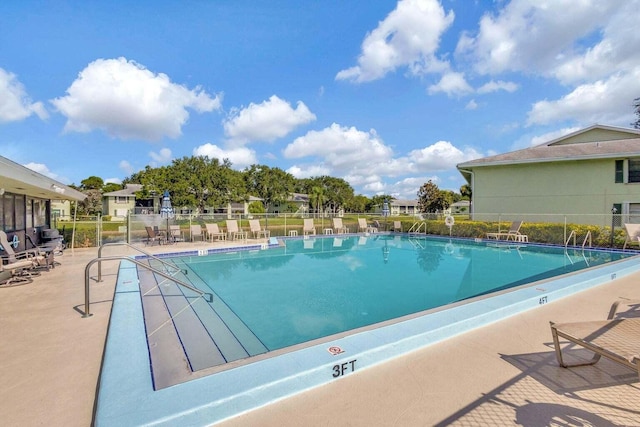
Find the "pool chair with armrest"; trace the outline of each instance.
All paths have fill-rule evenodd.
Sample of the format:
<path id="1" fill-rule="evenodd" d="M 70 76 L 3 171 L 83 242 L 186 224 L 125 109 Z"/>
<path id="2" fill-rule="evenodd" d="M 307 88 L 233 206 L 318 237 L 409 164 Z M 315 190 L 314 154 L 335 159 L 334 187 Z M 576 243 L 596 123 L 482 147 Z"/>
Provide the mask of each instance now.
<path id="1" fill-rule="evenodd" d="M 616 301 L 612 306 L 607 320 L 575 322 L 569 323 L 550 323 L 555 352 L 559 365 L 565 368 L 595 364 L 602 357 L 606 358 L 635 370 L 640 377 L 640 317 L 634 317 L 616 318 L 616 314 L 620 305 L 635 306 L 636 310 L 640 307 L 640 301 L 626 301 Z M 584 348 L 594 353 L 593 358 L 587 361 L 582 361 L 567 363 L 564 359 L 559 337 L 573 344 Z"/>
<path id="2" fill-rule="evenodd" d="M 154 243 L 161 244 L 165 243 L 166 239 L 165 238 L 162 234 L 157 233 L 153 227 L 147 226 L 146 225 L 145 229 L 147 233 L 147 237 L 146 244 L 149 245 L 153 245 Z"/>
<path id="3" fill-rule="evenodd" d="M 626 232 L 626 236 L 623 248 L 624 251 L 628 244 L 636 244 L 640 245 L 640 224 L 635 224 L 625 223 L 624 226 Z"/>
<path id="4" fill-rule="evenodd" d="M 190 227 L 190 238 L 192 243 L 197 237 L 199 240 L 204 241 L 204 235 L 202 227 L 200 224 L 192 224 Z"/>
<path id="5" fill-rule="evenodd" d="M 172 242 L 184 241 L 184 235 L 181 229 L 180 225 L 170 225 L 169 228 L 169 238 L 170 238 Z"/>
<path id="6" fill-rule="evenodd" d="M 500 231 L 495 233 L 487 233 L 487 239 L 504 240 L 510 240 L 522 242 L 523 241 L 528 241 L 528 236 L 521 234 L 519 230 L 521 228 L 523 221 L 513 221 L 508 231 L 504 232 Z"/>
<path id="7" fill-rule="evenodd" d="M 393 224 L 393 231 L 396 232 L 402 232 L 402 226 L 401 221 L 394 221 Z"/>
<path id="8" fill-rule="evenodd" d="M 316 229 L 314 224 L 314 220 L 311 218 L 306 218 L 308 219 L 304 219 L 303 230 L 303 235 L 311 235 L 315 236 L 316 234 Z"/>
<path id="9" fill-rule="evenodd" d="M 9 263 L 5 265 L 0 262 L 0 287 L 8 287 L 26 284 L 32 282 L 32 276 L 40 274 L 34 270 L 39 266 L 31 259 L 26 259 Z"/>
<path id="10" fill-rule="evenodd" d="M 227 220 L 226 222 L 228 235 L 229 239 L 234 240 L 239 239 L 246 240 L 248 234 L 243 230 L 239 228 L 237 220 Z"/>
<path id="11" fill-rule="evenodd" d="M 370 233 L 374 233 L 377 232 L 377 228 L 373 226 L 368 224 L 365 218 L 358 218 L 358 232 Z"/>
<path id="12" fill-rule="evenodd" d="M 250 225 L 250 230 L 253 234 L 254 235 L 254 239 L 258 239 L 261 235 L 262 236 L 268 239 L 270 236 L 270 231 L 265 228 L 262 228 L 258 219 L 252 219 L 248 221 Z"/>
<path id="13" fill-rule="evenodd" d="M 333 230 L 335 234 L 342 234 L 349 233 L 349 229 L 343 225 L 342 218 L 338 218 L 336 217 L 332 219 L 333 223 Z"/>
<path id="14" fill-rule="evenodd" d="M 29 249 L 16 252 L 8 241 L 8 237 L 4 231 L 0 231 L 0 246 L 3 250 L 0 250 L 0 258 L 5 265 L 21 261 L 28 260 L 33 263 L 37 267 L 45 267 L 48 269 L 50 266 L 50 258 L 43 251 L 38 248 Z"/>
<path id="15" fill-rule="evenodd" d="M 208 223 L 206 225 L 205 224 L 207 236 L 209 241 L 213 241 L 214 237 L 218 240 L 226 240 L 226 233 L 220 230 L 218 224 L 214 223 Z"/>

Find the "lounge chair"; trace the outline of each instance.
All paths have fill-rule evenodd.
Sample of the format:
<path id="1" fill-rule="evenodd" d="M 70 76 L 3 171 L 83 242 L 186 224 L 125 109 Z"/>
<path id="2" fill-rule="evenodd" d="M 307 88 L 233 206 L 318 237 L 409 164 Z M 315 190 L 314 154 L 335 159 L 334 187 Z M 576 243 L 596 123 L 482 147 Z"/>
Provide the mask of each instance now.
<path id="1" fill-rule="evenodd" d="M 170 239 L 174 242 L 179 241 L 184 241 L 184 235 L 179 225 L 170 225 L 169 228 L 169 235 Z"/>
<path id="2" fill-rule="evenodd" d="M 640 245 L 640 224 L 629 224 L 625 223 L 624 225 L 626 233 L 626 237 L 623 249 L 624 250 L 628 244 L 634 243 Z"/>
<path id="3" fill-rule="evenodd" d="M 147 239 L 146 244 L 149 245 L 154 245 L 152 244 L 157 243 L 160 245 L 166 242 L 166 240 L 165 236 L 156 231 L 153 227 L 147 226 L 145 227 L 147 234 Z"/>
<path id="4" fill-rule="evenodd" d="M 377 228 L 368 224 L 365 218 L 358 218 L 358 232 L 373 233 L 377 232 Z"/>
<path id="5" fill-rule="evenodd" d="M 487 233 L 487 239 L 504 240 L 511 240 L 519 242 L 528 242 L 528 236 L 520 233 L 520 229 L 522 225 L 523 221 L 513 221 L 508 231 L 507 232 Z"/>
<path id="6" fill-rule="evenodd" d="M 5 265 L 0 262 L 0 287 L 5 287 L 16 286 L 31 283 L 33 275 L 38 275 L 39 273 L 33 271 L 39 266 L 33 259 L 26 259 L 8 263 Z"/>
<path id="7" fill-rule="evenodd" d="M 191 242 L 192 242 L 197 238 L 198 238 L 202 241 L 204 241 L 204 235 L 202 227 L 200 224 L 194 224 L 190 225 L 190 234 Z"/>
<path id="8" fill-rule="evenodd" d="M 342 218 L 333 218 L 333 230 L 335 234 L 342 234 L 349 233 L 349 229 L 343 225 Z"/>
<path id="9" fill-rule="evenodd" d="M 253 233 L 254 239 L 258 239 L 261 236 L 268 239 L 270 236 L 270 231 L 264 228 L 262 228 L 258 219 L 251 219 L 250 221 L 249 219 L 250 231 Z"/>
<path id="10" fill-rule="evenodd" d="M 227 220 L 226 223 L 229 239 L 234 240 L 241 238 L 241 239 L 246 240 L 247 236 L 247 233 L 243 230 L 238 227 L 238 225 L 237 220 Z"/>
<path id="11" fill-rule="evenodd" d="M 402 232 L 402 225 L 401 221 L 394 221 L 393 224 L 393 231 L 396 232 Z"/>
<path id="12" fill-rule="evenodd" d="M 615 318 L 619 305 L 639 305 L 640 301 L 618 301 L 612 305 L 607 320 L 566 323 L 558 323 L 550 322 L 555 351 L 559 365 L 566 368 L 571 367 L 596 364 L 602 356 L 635 370 L 640 375 L 640 318 Z M 593 358 L 588 361 L 565 363 L 559 341 L 560 337 L 572 343 L 587 349 L 594 353 Z"/>
<path id="13" fill-rule="evenodd" d="M 0 231 L 0 245 L 3 249 L 0 253 L 0 258 L 5 267 L 9 264 L 18 263 L 16 262 L 28 260 L 37 267 L 45 267 L 48 269 L 52 264 L 52 258 L 39 248 L 34 248 L 16 252 L 8 241 L 7 235 L 4 231 Z"/>
<path id="14" fill-rule="evenodd" d="M 303 230 L 303 235 L 316 235 L 316 229 L 314 225 L 314 220 L 311 218 L 307 218 L 309 219 L 304 219 Z"/>
<path id="15" fill-rule="evenodd" d="M 226 240 L 226 233 L 222 231 L 220 231 L 218 224 L 214 223 L 207 223 L 206 225 L 205 223 L 206 229 L 207 237 L 209 241 L 213 241 L 214 237 L 218 240 Z"/>

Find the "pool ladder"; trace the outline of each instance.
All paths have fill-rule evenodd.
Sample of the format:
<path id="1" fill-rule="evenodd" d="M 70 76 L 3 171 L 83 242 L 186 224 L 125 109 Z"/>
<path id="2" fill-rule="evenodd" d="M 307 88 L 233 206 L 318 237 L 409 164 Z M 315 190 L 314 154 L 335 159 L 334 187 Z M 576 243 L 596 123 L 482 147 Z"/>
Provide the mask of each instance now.
<path id="1" fill-rule="evenodd" d="M 153 272 L 158 275 L 198 294 L 209 302 L 211 302 L 213 297 L 212 293 L 207 293 L 197 288 L 178 279 L 166 271 L 173 268 L 173 274 L 181 272 L 186 275 L 188 271 L 180 269 L 176 266 L 161 259 L 141 249 L 124 242 L 116 242 L 114 243 L 108 243 L 101 245 L 98 251 L 98 257 L 90 261 L 85 268 L 85 305 L 83 318 L 93 316 L 90 312 L 90 269 L 93 264 L 98 263 L 98 275 L 96 281 L 101 283 L 102 279 L 101 266 L 102 261 L 126 260 Z M 123 245 L 133 249 L 145 255 L 150 258 L 159 262 L 168 269 L 163 271 L 127 255 L 120 255 L 116 256 L 102 257 L 102 249 L 106 246 L 115 246 L 118 245 Z"/>
<path id="2" fill-rule="evenodd" d="M 408 231 L 409 234 L 413 233 L 414 234 L 419 234 L 424 226 L 424 234 L 426 234 L 427 230 L 427 225 L 426 221 L 418 221 L 413 224 Z"/>
<path id="3" fill-rule="evenodd" d="M 565 250 L 568 246 L 568 245 L 572 238 L 573 238 L 573 246 L 577 245 L 576 244 L 577 233 L 573 229 L 565 242 Z M 591 231 L 588 231 L 582 244 L 582 250 L 584 250 L 588 240 L 589 247 L 593 246 L 592 245 L 592 238 Z"/>

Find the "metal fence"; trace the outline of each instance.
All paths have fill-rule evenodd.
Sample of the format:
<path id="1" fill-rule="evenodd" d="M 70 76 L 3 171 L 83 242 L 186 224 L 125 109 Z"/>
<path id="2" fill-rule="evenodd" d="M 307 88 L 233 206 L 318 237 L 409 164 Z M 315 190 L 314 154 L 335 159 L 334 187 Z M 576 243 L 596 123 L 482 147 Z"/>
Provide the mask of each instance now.
<path id="1" fill-rule="evenodd" d="M 589 236 L 596 246 L 621 246 L 625 241 L 624 223 L 631 222 L 640 223 L 640 219 L 618 214 L 601 215 L 545 214 L 476 213 L 472 221 L 468 213 L 453 216 L 454 221 L 445 221 L 446 214 L 404 215 L 385 217 L 380 214 L 346 213 L 341 216 L 344 226 L 354 233 L 359 231 L 358 218 L 365 218 L 368 225 L 374 226 L 381 231 L 391 231 L 395 222 L 400 222 L 402 231 L 417 230 L 423 234 L 475 238 L 485 238 L 487 233 L 506 231 L 512 221 L 524 221 L 520 233 L 528 235 L 529 241 L 562 245 L 577 242 L 581 244 Z M 68 247 L 90 247 L 112 242 L 145 243 L 148 237 L 146 227 L 155 227 L 163 232 L 171 225 L 179 225 L 183 240 L 191 241 L 190 226 L 198 223 L 204 230 L 206 223 L 216 223 L 222 229 L 226 229 L 226 220 L 235 219 L 240 228 L 249 231 L 249 219 L 258 219 L 262 228 L 268 228 L 272 237 L 302 235 L 304 219 L 312 217 L 317 234 L 323 234 L 333 228 L 332 215 L 313 216 L 288 213 L 284 214 L 256 214 L 248 215 L 208 214 L 204 215 L 186 214 L 176 214 L 174 218 L 167 219 L 158 214 L 132 214 L 124 218 L 107 217 L 108 221 L 100 216 L 77 218 L 74 235 L 71 233 L 73 222 L 59 220 L 54 226 L 64 233 Z"/>

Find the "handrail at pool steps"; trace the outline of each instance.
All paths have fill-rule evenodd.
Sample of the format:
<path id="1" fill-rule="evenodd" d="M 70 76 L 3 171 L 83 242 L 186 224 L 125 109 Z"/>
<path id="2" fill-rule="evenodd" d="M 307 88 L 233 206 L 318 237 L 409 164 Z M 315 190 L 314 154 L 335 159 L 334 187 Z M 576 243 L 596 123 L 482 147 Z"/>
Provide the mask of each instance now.
<path id="1" fill-rule="evenodd" d="M 89 261 L 85 268 L 85 307 L 83 317 L 84 318 L 92 316 L 90 312 L 90 289 L 89 285 L 90 281 L 90 268 L 94 263 L 103 261 L 126 260 L 151 271 L 173 282 L 178 285 L 197 293 L 200 297 L 204 297 L 208 302 L 212 302 L 214 296 L 210 293 L 207 293 L 188 284 L 172 276 L 171 275 L 133 258 L 129 256 L 119 255 L 120 256 L 99 257 Z"/>
<path id="2" fill-rule="evenodd" d="M 420 231 L 424 225 L 424 232 L 426 235 L 426 231 L 427 225 L 425 221 L 418 221 L 413 224 L 408 231 L 408 233 L 420 233 Z"/>
<path id="3" fill-rule="evenodd" d="M 145 255 L 150 258 L 155 260 L 167 267 L 169 267 L 177 271 L 181 271 L 178 267 L 159 258 L 150 253 L 130 244 L 126 242 L 114 242 L 110 243 L 106 243 L 100 246 L 98 250 L 98 258 L 102 258 L 102 249 L 107 246 L 126 246 L 139 252 Z M 101 283 L 102 279 L 102 275 L 101 262 L 99 262 L 98 267 L 98 275 L 96 281 Z M 187 274 L 187 270 L 182 270 L 183 274 Z"/>

